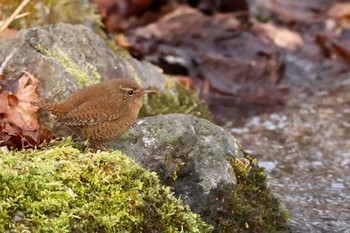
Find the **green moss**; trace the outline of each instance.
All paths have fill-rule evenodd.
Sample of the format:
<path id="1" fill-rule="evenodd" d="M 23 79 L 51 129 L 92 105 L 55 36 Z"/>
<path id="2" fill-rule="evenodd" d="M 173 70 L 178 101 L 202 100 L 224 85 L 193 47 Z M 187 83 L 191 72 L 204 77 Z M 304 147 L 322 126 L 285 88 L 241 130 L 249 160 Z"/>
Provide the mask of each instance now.
<path id="1" fill-rule="evenodd" d="M 10 26 L 13 28 L 20 29 L 32 27 L 36 26 L 40 26 L 62 22 L 73 24 L 82 24 L 91 28 L 100 25 L 102 25 L 100 17 L 96 12 L 96 6 L 90 5 L 87 1 L 79 0 L 31 0 L 24 8 L 21 12 L 27 12 L 30 14 L 20 19 L 14 20 Z M 0 0 L 0 8 L 5 18 L 9 17 L 20 4 L 23 0 Z"/>
<path id="2" fill-rule="evenodd" d="M 145 103 L 141 110 L 139 114 L 140 118 L 147 116 L 175 113 L 184 113 L 207 119 L 212 121 L 212 116 L 206 105 L 202 103 L 199 98 L 198 93 L 189 88 L 179 84 L 173 81 L 169 81 L 166 83 L 167 89 L 167 94 L 159 91 L 155 94 L 150 95 L 145 99 Z"/>
<path id="3" fill-rule="evenodd" d="M 183 162 L 179 163 L 178 162 L 175 166 L 174 170 L 173 171 L 168 177 L 170 180 L 171 178 L 171 181 L 168 180 L 167 183 L 169 182 L 170 184 L 171 182 L 172 181 L 176 181 L 178 177 L 178 171 L 180 171 L 181 167 L 182 167 L 186 164 Z"/>
<path id="4" fill-rule="evenodd" d="M 78 64 L 77 64 L 69 58 L 69 56 L 60 49 L 56 47 L 50 50 L 46 48 L 40 44 L 35 45 L 36 50 L 37 50 L 48 58 L 53 60 L 62 66 L 63 69 L 74 77 L 81 86 L 87 86 L 95 84 L 99 82 L 100 82 L 101 78 L 95 67 L 92 64 L 85 61 L 86 69 L 87 70 L 84 70 L 80 69 Z M 89 78 L 91 74 L 92 78 Z"/>
<path id="5" fill-rule="evenodd" d="M 286 211 L 282 209 L 277 199 L 272 194 L 267 184 L 266 176 L 263 168 L 258 167 L 254 158 L 245 153 L 244 158 L 236 159 L 228 159 L 231 163 L 237 178 L 237 185 L 233 191 L 232 189 L 232 196 L 230 202 L 230 208 L 232 211 L 219 219 L 219 225 L 215 232 L 270 232 L 290 232 L 286 222 L 287 218 Z"/>
<path id="6" fill-rule="evenodd" d="M 109 48 L 118 56 L 122 58 L 127 58 L 131 57 L 128 51 L 125 49 L 116 45 L 116 41 L 118 36 L 116 35 L 109 35 L 108 39 L 107 36 L 102 36 L 104 40 L 105 40 Z"/>
<path id="7" fill-rule="evenodd" d="M 6 153 L 0 152 L 0 232 L 131 232 L 181 232 L 210 232 L 210 227 L 201 221 L 198 215 L 192 213 L 187 206 L 173 196 L 170 188 L 160 185 L 156 174 L 145 170 L 136 165 L 132 160 L 118 151 L 93 153 L 89 151 L 81 152 L 70 145 L 71 141 L 54 142 L 46 149 L 39 151 L 32 150 Z"/>

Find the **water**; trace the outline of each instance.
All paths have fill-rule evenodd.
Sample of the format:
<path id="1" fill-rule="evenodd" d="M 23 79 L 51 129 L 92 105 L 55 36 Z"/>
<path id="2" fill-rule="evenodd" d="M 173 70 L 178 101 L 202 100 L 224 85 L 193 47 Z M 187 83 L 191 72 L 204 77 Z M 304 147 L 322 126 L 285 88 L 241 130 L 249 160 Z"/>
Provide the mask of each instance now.
<path id="1" fill-rule="evenodd" d="M 285 107 L 275 112 L 252 116 L 241 123 L 232 125 L 230 131 L 240 142 L 245 149 L 258 159 L 260 165 L 266 168 L 270 187 L 286 208 L 290 218 L 290 224 L 294 233 L 341 232 L 350 233 L 350 85 L 347 79 L 330 80 L 329 82 L 318 85 L 311 93 L 302 88 L 293 90 L 292 94 Z"/>

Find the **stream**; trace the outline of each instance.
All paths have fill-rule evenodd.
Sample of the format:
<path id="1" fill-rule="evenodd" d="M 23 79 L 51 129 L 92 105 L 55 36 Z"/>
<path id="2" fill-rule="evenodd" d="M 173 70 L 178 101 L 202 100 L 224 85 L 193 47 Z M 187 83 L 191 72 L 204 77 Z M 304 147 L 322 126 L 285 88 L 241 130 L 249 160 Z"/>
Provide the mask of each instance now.
<path id="1" fill-rule="evenodd" d="M 310 88 L 294 88 L 284 107 L 276 111 L 248 117 L 243 122 L 231 124 L 230 130 L 246 151 L 258 159 L 260 166 L 265 167 L 269 185 L 273 192 L 280 200 L 287 210 L 289 217 L 289 222 L 293 233 L 328 233 L 339 232 L 350 233 L 350 81 L 348 77 L 325 81 L 314 82 Z"/>

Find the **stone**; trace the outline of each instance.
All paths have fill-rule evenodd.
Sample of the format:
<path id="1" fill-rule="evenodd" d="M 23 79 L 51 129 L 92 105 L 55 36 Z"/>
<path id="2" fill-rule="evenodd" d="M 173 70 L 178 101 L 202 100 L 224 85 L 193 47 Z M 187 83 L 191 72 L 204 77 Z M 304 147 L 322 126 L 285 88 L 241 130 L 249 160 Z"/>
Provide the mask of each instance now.
<path id="1" fill-rule="evenodd" d="M 123 78 L 132 79 L 145 88 L 157 90 L 157 94 L 147 102 L 147 106 L 141 110 L 143 115 L 151 115 L 164 113 L 168 111 L 193 112 L 198 115 L 208 110 L 201 104 L 196 94 L 178 84 L 172 79 L 164 75 L 161 69 L 148 62 L 141 62 L 131 57 L 124 51 L 115 52 L 107 46 L 106 42 L 89 28 L 81 25 L 74 25 L 63 23 L 20 30 L 14 39 L 0 40 L 0 66 L 8 80 L 16 80 L 21 76 L 23 71 L 28 71 L 40 80 L 39 93 L 41 98 L 49 103 L 66 99 L 70 94 L 86 86 L 114 78 Z M 43 114 L 40 122 L 46 122 L 49 128 L 53 128 L 54 122 Z M 163 108 L 159 108 L 158 102 L 162 103 Z M 55 125 L 55 132 L 60 131 Z"/>
<path id="2" fill-rule="evenodd" d="M 230 230 L 239 228 L 236 218 L 246 223 L 255 230 L 252 222 L 243 218 L 259 219 L 270 207 L 278 212 L 268 216 L 275 219 L 273 224 L 266 222 L 273 229 L 285 219 L 279 217 L 278 202 L 272 195 L 267 187 L 265 177 L 261 171 L 247 159 L 244 152 L 234 137 L 222 128 L 206 120 L 186 114 L 168 114 L 144 118 L 138 121 L 134 127 L 130 129 L 115 141 L 109 143 L 109 147 L 119 150 L 133 158 L 140 165 L 157 173 L 162 183 L 173 187 L 175 194 L 187 203 L 193 211 L 199 214 L 205 222 L 213 225 L 222 232 L 235 232 Z M 242 166 L 241 171 L 248 173 L 253 166 L 258 169 L 251 172 L 251 177 L 262 177 L 261 181 L 256 181 L 250 178 L 252 183 L 257 182 L 250 187 L 250 183 L 242 180 L 242 173 L 237 173 L 238 169 L 234 165 L 236 161 Z M 246 182 L 245 193 L 240 193 L 238 186 L 238 179 L 241 179 L 240 183 Z M 252 213 L 250 204 L 255 205 L 254 200 L 261 206 L 256 208 L 256 212 Z M 235 206 L 236 199 L 242 205 Z M 232 225 L 237 224 L 237 226 L 226 227 L 225 224 Z M 237 214 L 233 208 L 238 208 Z"/>
<path id="3" fill-rule="evenodd" d="M 231 158 L 242 158 L 242 152 L 235 139 L 222 128 L 213 124 L 206 120 L 189 115 L 183 114 L 170 114 L 146 118 L 139 120 L 136 126 L 123 135 L 114 142 L 110 143 L 112 148 L 120 150 L 133 158 L 142 166 L 156 172 L 163 183 L 167 183 L 174 187 L 175 192 L 192 207 L 193 210 L 198 213 L 204 212 L 207 207 L 213 204 L 213 200 L 208 199 L 214 192 L 223 186 L 236 186 L 236 178 L 232 167 L 228 161 L 227 156 Z"/>
<path id="4" fill-rule="evenodd" d="M 124 78 L 135 79 L 141 83 L 146 88 L 150 86 L 156 87 L 162 90 L 166 90 L 162 84 L 166 78 L 162 73 L 160 69 L 147 62 L 141 62 L 131 57 L 123 58 L 115 54 L 106 44 L 104 40 L 90 29 L 84 26 L 60 23 L 43 27 L 36 27 L 19 31 L 15 38 L 7 40 L 0 40 L 0 64 L 10 57 L 5 67 L 4 72 L 9 79 L 15 79 L 22 75 L 22 71 L 28 71 L 41 81 L 41 95 L 44 99 L 48 99 L 52 100 L 56 97 L 63 99 L 73 92 L 82 87 L 113 78 Z"/>

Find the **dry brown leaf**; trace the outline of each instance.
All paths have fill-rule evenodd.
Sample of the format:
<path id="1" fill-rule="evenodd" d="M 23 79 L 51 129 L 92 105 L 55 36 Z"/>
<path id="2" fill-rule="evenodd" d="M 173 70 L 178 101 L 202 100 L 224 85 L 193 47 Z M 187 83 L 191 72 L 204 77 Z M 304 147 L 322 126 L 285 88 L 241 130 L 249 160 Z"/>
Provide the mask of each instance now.
<path id="1" fill-rule="evenodd" d="M 128 40 L 125 36 L 126 35 L 120 34 L 119 34 L 116 40 L 116 44 L 121 47 L 126 49 L 130 47 L 131 46 Z"/>
<path id="2" fill-rule="evenodd" d="M 48 129 L 44 127 L 40 127 L 40 128 L 34 131 L 24 131 L 16 126 L 10 123 L 0 123 L 0 147 L 5 146 L 10 149 L 16 149 L 18 150 L 28 148 L 39 148 L 46 143 L 49 143 L 53 137 L 53 132 Z"/>
<path id="3" fill-rule="evenodd" d="M 172 75 L 171 77 L 175 79 L 178 83 L 189 88 L 194 88 L 193 81 L 190 77 L 182 75 Z"/>
<path id="4" fill-rule="evenodd" d="M 285 28 L 278 27 L 270 23 L 264 23 L 266 24 L 259 23 L 255 23 L 253 30 L 258 31 L 262 31 L 264 35 L 265 36 L 266 36 L 274 42 L 274 44 L 280 47 L 287 49 L 291 51 L 294 51 L 304 44 L 304 41 L 300 34 L 298 33 Z"/>
<path id="5" fill-rule="evenodd" d="M 124 0 L 91 0 L 90 2 L 96 5 L 101 16 L 104 24 L 108 31 L 112 32 L 119 31 L 123 31 L 127 28 L 128 24 L 127 18 L 131 16 L 139 15 L 146 10 L 148 6 L 152 3 L 152 0 L 134 0 L 130 1 Z"/>
<path id="6" fill-rule="evenodd" d="M 2 90 L 0 94 L 0 114 L 4 115 L 5 114 L 9 111 L 8 103 L 7 100 L 8 92 L 4 90 Z"/>
<path id="7" fill-rule="evenodd" d="M 36 91 L 38 84 L 38 80 L 29 73 L 25 72 L 23 76 L 18 80 L 18 85 L 16 94 L 7 91 L 3 91 L 0 96 L 0 108 L 1 112 L 5 115 L 4 121 L 9 122 L 19 127 L 24 131 L 33 131 L 39 128 L 39 124 L 36 117 L 35 113 L 38 108 L 30 104 L 30 101 L 38 101 L 39 99 Z"/>
<path id="8" fill-rule="evenodd" d="M 292 0 L 256 0 L 255 3 L 259 7 L 267 9 L 277 16 L 280 21 L 287 22 L 305 22 L 309 23 L 319 21 L 322 17 L 316 13 L 322 11 L 326 4 L 320 4 L 318 0 L 310 0 L 306 1 L 298 0 L 300 1 Z"/>
<path id="9" fill-rule="evenodd" d="M 339 57 L 343 59 L 344 61 L 345 62 L 349 64 L 350 62 L 350 56 L 349 43 L 343 43 L 339 41 L 336 41 L 332 43 L 332 48 L 335 54 Z"/>
<path id="10" fill-rule="evenodd" d="M 350 28 L 350 3 L 336 3 L 328 10 L 327 15 L 330 17 L 336 19 L 341 26 L 348 29 Z"/>
<path id="11" fill-rule="evenodd" d="M 7 39 L 14 38 L 16 36 L 17 32 L 17 30 L 7 28 L 5 29 L 1 32 L 0 33 L 0 39 Z"/>
<path id="12" fill-rule="evenodd" d="M 8 94 L 10 95 L 7 95 L 8 104 L 10 108 L 12 108 L 18 106 L 19 101 L 18 97 L 12 94 Z"/>
<path id="13" fill-rule="evenodd" d="M 34 147 L 46 142 L 47 143 L 51 141 L 53 137 L 53 132 L 50 130 L 42 126 L 39 129 L 33 132 L 23 132 L 23 136 L 24 140 L 28 145 L 30 147 Z"/>
<path id="14" fill-rule="evenodd" d="M 51 141 L 53 134 L 50 130 L 39 126 L 35 113 L 37 111 L 37 107 L 31 105 L 30 101 L 38 101 L 38 96 L 36 91 L 39 81 L 28 72 L 24 72 L 23 76 L 16 81 L 3 80 L 0 92 L 0 146 L 5 146 L 8 148 L 16 149 L 33 148 L 38 148 L 45 142 Z M 15 94 L 8 90 L 14 90 Z"/>

